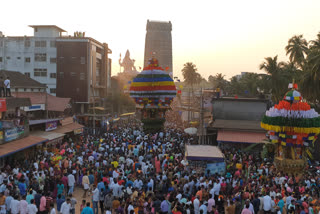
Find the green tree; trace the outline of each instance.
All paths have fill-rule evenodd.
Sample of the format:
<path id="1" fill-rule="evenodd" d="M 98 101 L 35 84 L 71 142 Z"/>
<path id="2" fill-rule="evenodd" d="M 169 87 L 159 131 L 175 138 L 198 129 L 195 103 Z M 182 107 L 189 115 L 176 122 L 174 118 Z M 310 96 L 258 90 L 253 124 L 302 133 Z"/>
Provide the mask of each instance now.
<path id="1" fill-rule="evenodd" d="M 302 77 L 301 87 L 304 97 L 311 101 L 315 103 L 319 103 L 320 91 L 320 48 L 312 47 L 307 57 L 306 62 L 307 60 L 307 64 L 305 67 L 306 72 L 304 74 L 303 79 Z"/>
<path id="2" fill-rule="evenodd" d="M 308 43 L 310 43 L 310 50 L 315 49 L 320 49 L 320 31 L 317 35 L 317 39 L 316 40 L 312 40 Z"/>
<path id="3" fill-rule="evenodd" d="M 182 74 L 184 79 L 184 83 L 188 86 L 190 86 L 193 90 L 194 85 L 199 84 L 201 82 L 202 78 L 201 76 L 197 71 L 196 65 L 191 62 L 188 62 L 184 64 L 184 66 L 182 70 Z"/>
<path id="4" fill-rule="evenodd" d="M 289 60 L 294 63 L 299 67 L 300 67 L 301 69 L 305 62 L 305 55 L 307 55 L 308 51 L 308 45 L 307 41 L 303 38 L 303 35 L 296 35 L 289 39 L 288 44 L 285 48 L 286 52 L 286 55 L 289 55 Z"/>
<path id="5" fill-rule="evenodd" d="M 222 74 L 222 73 L 218 73 L 214 76 L 210 75 L 208 78 L 208 82 L 212 85 L 213 88 L 219 88 L 223 90 L 225 90 L 228 84 L 228 82 L 229 81 L 225 80 L 225 75 Z"/>
<path id="6" fill-rule="evenodd" d="M 274 56 L 276 57 L 268 57 L 264 59 L 266 60 L 259 65 L 260 70 L 264 70 L 268 75 L 265 80 L 269 82 L 271 87 L 272 93 L 272 99 L 277 102 L 282 99 L 282 97 L 287 90 L 288 83 L 292 80 L 290 80 L 290 76 L 286 71 L 285 73 L 283 69 L 286 63 L 282 62 L 278 62 L 278 56 Z"/>

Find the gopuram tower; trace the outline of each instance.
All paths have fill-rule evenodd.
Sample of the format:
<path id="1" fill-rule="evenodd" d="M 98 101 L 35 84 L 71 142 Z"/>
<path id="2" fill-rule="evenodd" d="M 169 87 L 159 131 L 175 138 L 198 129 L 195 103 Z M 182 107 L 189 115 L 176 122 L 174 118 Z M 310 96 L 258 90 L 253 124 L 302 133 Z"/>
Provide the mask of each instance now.
<path id="1" fill-rule="evenodd" d="M 145 42 L 144 66 L 144 67 L 148 67 L 148 61 L 153 57 L 159 60 L 159 62 L 166 72 L 172 76 L 173 76 L 172 57 L 172 35 L 171 37 L 172 26 L 171 22 L 151 21 L 148 20 L 146 30 L 147 30 Z"/>

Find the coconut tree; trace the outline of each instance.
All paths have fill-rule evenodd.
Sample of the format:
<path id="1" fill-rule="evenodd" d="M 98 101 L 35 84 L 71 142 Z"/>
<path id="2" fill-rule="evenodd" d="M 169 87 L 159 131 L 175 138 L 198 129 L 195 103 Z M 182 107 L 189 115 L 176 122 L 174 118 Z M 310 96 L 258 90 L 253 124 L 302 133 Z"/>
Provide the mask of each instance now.
<path id="1" fill-rule="evenodd" d="M 320 31 L 317 35 L 317 39 L 316 40 L 312 40 L 309 42 L 310 46 L 310 49 L 320 49 Z"/>
<path id="2" fill-rule="evenodd" d="M 296 35 L 294 36 L 288 40 L 288 44 L 285 48 L 286 52 L 286 55 L 289 55 L 289 60 L 294 63 L 299 67 L 300 67 L 301 69 L 305 62 L 305 56 L 307 55 L 308 51 L 308 45 L 307 41 L 303 38 L 303 35 Z"/>
<path id="3" fill-rule="evenodd" d="M 314 102 L 315 103 L 319 103 L 320 91 L 320 48 L 312 47 L 314 48 L 311 48 L 306 60 L 307 62 L 305 68 L 306 71 L 304 75 L 303 80 L 301 85 L 302 91 L 305 97 L 306 98 L 310 101 Z"/>
<path id="4" fill-rule="evenodd" d="M 265 58 L 265 61 L 260 64 L 259 68 L 260 70 L 264 70 L 268 75 L 265 80 L 270 82 L 270 84 L 272 92 L 272 96 L 273 100 L 277 102 L 282 99 L 283 94 L 284 94 L 287 89 L 287 83 L 292 80 L 290 80 L 290 77 L 283 69 L 286 63 L 282 62 L 278 62 L 278 56 L 274 56 L 276 57 L 269 57 Z"/>
<path id="5" fill-rule="evenodd" d="M 223 90 L 225 90 L 226 87 L 228 82 L 229 81 L 225 80 L 225 75 L 222 74 L 222 73 L 218 73 L 214 76 L 210 75 L 208 78 L 208 82 L 214 87 L 212 88 L 219 88 Z"/>

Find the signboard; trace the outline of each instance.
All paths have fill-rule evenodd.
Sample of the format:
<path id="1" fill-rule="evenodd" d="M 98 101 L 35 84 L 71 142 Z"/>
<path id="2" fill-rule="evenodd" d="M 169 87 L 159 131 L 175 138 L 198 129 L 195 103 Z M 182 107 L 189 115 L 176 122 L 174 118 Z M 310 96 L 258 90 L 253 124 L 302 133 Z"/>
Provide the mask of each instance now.
<path id="1" fill-rule="evenodd" d="M 2 99 L 4 98 L 0 99 L 0 112 L 4 112 L 7 111 L 6 100 L 7 99 Z"/>
<path id="2" fill-rule="evenodd" d="M 30 111 L 31 111 L 45 110 L 45 104 L 35 104 L 31 106 L 21 107 L 21 109 L 27 112 Z"/>
<path id="3" fill-rule="evenodd" d="M 211 175 L 217 173 L 221 175 L 223 175 L 225 172 L 226 167 L 225 162 L 217 162 L 215 163 L 207 163 L 206 171 L 205 171 L 206 173 L 209 169 L 210 171 L 210 173 Z"/>
<path id="4" fill-rule="evenodd" d="M 77 128 L 79 129 L 75 129 L 74 132 L 75 135 L 82 134 L 83 132 L 83 128 Z"/>
<path id="5" fill-rule="evenodd" d="M 14 140 L 18 138 L 19 136 L 18 132 L 18 128 L 16 126 L 15 128 L 7 129 L 5 131 L 5 140 L 6 142 Z"/>
<path id="6" fill-rule="evenodd" d="M 52 122 L 47 122 L 46 124 L 46 128 L 45 131 L 49 131 L 57 129 L 58 121 L 50 121 Z"/>
<path id="7" fill-rule="evenodd" d="M 225 173 L 225 169 L 226 167 L 225 162 L 216 162 L 198 161 L 188 161 L 189 163 L 188 167 L 190 168 L 197 173 L 207 173 L 208 170 L 210 170 L 210 173 L 211 175 L 217 173 L 221 175 Z"/>

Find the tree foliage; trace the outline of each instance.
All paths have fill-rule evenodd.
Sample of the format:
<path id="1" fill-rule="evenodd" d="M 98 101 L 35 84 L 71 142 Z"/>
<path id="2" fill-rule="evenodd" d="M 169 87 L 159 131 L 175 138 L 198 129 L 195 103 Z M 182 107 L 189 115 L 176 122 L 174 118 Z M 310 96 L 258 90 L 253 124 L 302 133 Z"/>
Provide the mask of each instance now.
<path id="1" fill-rule="evenodd" d="M 308 51 L 308 45 L 307 41 L 303 38 L 303 35 L 296 35 L 294 36 L 288 40 L 288 45 L 285 47 L 286 53 L 289 57 L 290 62 L 291 62 L 295 63 L 298 67 L 302 68 L 302 67 L 305 63 L 305 56 L 307 55 Z"/>
<path id="2" fill-rule="evenodd" d="M 182 70 L 182 74 L 184 79 L 184 83 L 192 88 L 193 88 L 194 85 L 199 84 L 202 80 L 203 79 L 199 73 L 197 71 L 196 65 L 191 62 L 186 62 L 188 63 L 185 63 L 183 68 Z"/>

